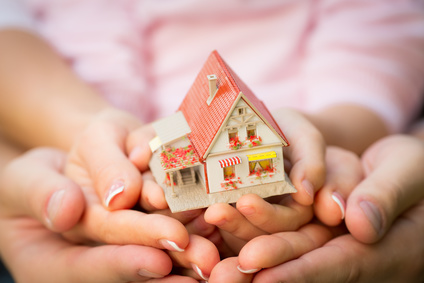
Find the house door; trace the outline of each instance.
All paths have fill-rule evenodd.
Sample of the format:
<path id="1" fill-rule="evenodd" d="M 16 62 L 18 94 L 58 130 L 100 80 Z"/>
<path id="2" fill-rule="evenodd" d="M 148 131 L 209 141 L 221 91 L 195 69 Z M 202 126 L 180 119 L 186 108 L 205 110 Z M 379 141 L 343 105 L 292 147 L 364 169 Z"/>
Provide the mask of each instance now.
<path id="1" fill-rule="evenodd" d="M 197 184 L 196 183 L 196 175 L 194 170 L 193 167 L 189 167 L 191 168 L 187 168 L 177 171 L 177 177 L 178 185 L 179 187 L 183 187 L 193 185 Z"/>

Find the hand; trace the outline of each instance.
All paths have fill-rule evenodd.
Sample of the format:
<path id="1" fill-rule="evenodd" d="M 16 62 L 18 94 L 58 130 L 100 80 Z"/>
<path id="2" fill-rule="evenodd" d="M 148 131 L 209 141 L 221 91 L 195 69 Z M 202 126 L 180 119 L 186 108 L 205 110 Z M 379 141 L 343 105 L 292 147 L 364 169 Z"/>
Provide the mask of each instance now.
<path id="1" fill-rule="evenodd" d="M 312 251 L 299 258 L 271 269 L 262 271 L 254 278 L 253 282 L 273 282 L 277 281 L 298 282 L 359 282 L 363 283 L 370 282 L 422 282 L 424 278 L 423 268 L 424 262 L 422 255 L 424 254 L 424 246 L 422 240 L 424 236 L 424 225 L 422 220 L 424 215 L 424 202 L 422 201 L 398 217 L 391 228 L 381 240 L 374 244 L 363 244 L 349 234 L 337 237 L 326 244 L 321 248 Z"/>
<path id="2" fill-rule="evenodd" d="M 84 208 L 84 203 L 83 195 L 77 185 L 62 175 L 62 170 L 65 156 L 61 151 L 46 149 L 38 149 L 30 152 L 12 162 L 3 172 L 0 185 L 0 198 L 1 202 L 0 221 L 1 230 L 0 249 L 4 259 L 17 279 L 23 282 L 32 281 L 39 278 L 40 282 L 58 281 L 63 282 L 73 282 L 81 280 L 88 282 L 144 282 L 151 278 L 164 278 L 171 270 L 173 264 L 189 269 L 194 268 L 204 276 L 209 275 L 213 266 L 220 260 L 215 247 L 208 241 L 200 237 L 192 236 L 184 252 L 170 252 L 168 256 L 164 251 L 153 248 L 136 245 L 109 245 L 93 247 L 72 244 L 44 227 L 43 223 L 54 230 L 63 231 L 71 228 L 79 219 Z M 171 276 L 180 282 L 182 277 Z M 52 270 L 57 273 L 57 277 L 51 274 Z M 94 262 L 98 268 L 91 268 Z M 194 277 L 201 278 L 192 271 Z M 171 279 L 163 282 L 176 282 Z M 183 278 L 187 282 L 192 282 L 187 278 Z M 121 215 L 126 220 L 126 213 Z M 22 272 L 23 266 L 27 268 Z M 146 263 L 145 258 L 150 258 Z M 205 259 L 207 253 L 209 259 Z M 49 266 L 48 270 L 43 266 Z M 70 263 L 73 268 L 69 269 Z"/>
<path id="3" fill-rule="evenodd" d="M 242 246 L 249 240 L 257 236 L 282 231 L 295 230 L 310 221 L 312 217 L 312 205 L 315 192 L 322 187 L 325 177 L 325 166 L 324 161 L 325 145 L 321 136 L 308 120 L 294 110 L 282 109 L 274 115 L 288 138 L 293 144 L 285 150 L 285 157 L 289 159 L 288 167 L 291 180 L 299 192 L 291 196 L 274 197 L 269 199 L 272 203 L 266 201 L 255 195 L 245 195 L 238 200 L 236 208 L 227 204 L 214 204 L 206 210 L 205 217 L 206 222 L 219 227 L 223 238 L 218 237 L 211 226 L 196 218 L 196 222 L 200 229 L 191 229 L 191 233 L 199 233 L 204 236 L 213 236 L 214 242 L 222 248 L 221 253 L 226 249 L 225 255 L 237 254 Z M 166 207 L 162 189 L 152 182 L 146 183 L 142 192 L 142 206 L 148 210 L 162 209 Z M 129 140 L 135 140 L 139 137 L 144 136 L 143 131 L 134 131 L 130 136 Z"/>
<path id="4" fill-rule="evenodd" d="M 212 205 L 206 210 L 205 217 L 206 222 L 218 226 L 228 250 L 237 255 L 246 242 L 258 236 L 285 231 L 294 231 L 310 221 L 313 216 L 311 205 L 313 201 L 315 192 L 323 186 L 325 178 L 325 144 L 321 136 L 308 120 L 294 110 L 283 109 L 273 114 L 276 120 L 291 143 L 290 147 L 284 148 L 284 154 L 289 162 L 288 166 L 290 179 L 298 190 L 297 194 L 273 197 L 265 200 L 253 194 L 242 196 L 237 202 L 236 207 L 221 203 Z"/>
<path id="5" fill-rule="evenodd" d="M 252 265 L 248 266 L 248 261 L 262 261 L 262 267 L 268 266 L 264 256 L 258 258 L 257 254 L 245 253 L 248 248 L 258 253 L 262 250 L 261 239 L 249 242 L 240 253 L 238 261 L 234 259 L 219 263 L 212 272 L 210 283 L 220 276 L 223 269 L 227 270 L 227 278 L 234 277 L 234 282 L 273 282 L 278 281 L 303 282 L 420 282 L 424 277 L 423 271 L 424 261 L 422 257 L 424 250 L 422 242 L 424 227 L 421 220 L 424 214 L 423 192 L 424 178 L 417 165 L 424 162 L 424 144 L 419 140 L 404 136 L 394 136 L 379 141 L 366 152 L 362 159 L 362 164 L 367 167 L 365 179 L 352 192 L 347 200 L 346 222 L 353 220 L 361 222 L 363 226 L 348 226 L 352 233 L 339 236 L 320 247 L 323 237 L 330 232 L 329 228 L 308 237 L 312 241 L 298 242 L 299 238 L 280 234 L 281 241 L 266 242 L 278 244 L 272 251 L 280 251 L 271 263 L 282 262 L 274 267 L 260 271 L 253 279 L 253 274 L 239 274 L 234 271 L 238 262 L 246 270 L 259 271 Z M 358 200 L 371 199 L 376 206 L 383 209 L 387 225 L 383 229 L 385 236 L 379 242 L 372 244 L 365 244 L 355 239 L 354 235 L 377 236 L 376 231 L 364 212 L 355 215 L 348 213 L 361 208 Z M 361 228 L 366 224 L 370 233 Z M 311 250 L 296 259 L 303 251 Z"/>
<path id="6" fill-rule="evenodd" d="M 86 129 L 74 143 L 70 152 L 68 161 L 65 170 L 66 174 L 83 187 L 90 187 L 97 193 L 100 199 L 100 203 L 109 210 L 113 210 L 131 208 L 136 204 L 139 198 L 142 185 L 142 178 L 138 170 L 130 161 L 128 157 L 126 145 L 128 136 L 132 131 L 141 126 L 141 122 L 136 118 L 131 115 L 119 110 L 112 109 L 108 109 L 99 113 L 91 122 Z"/>
<path id="7" fill-rule="evenodd" d="M 121 210 L 125 208 L 131 208 L 139 201 L 143 180 L 138 168 L 134 166 L 126 155 L 126 144 L 129 133 L 140 126 L 138 120 L 124 112 L 113 110 L 108 110 L 101 113 L 90 125 L 80 138 L 71 151 L 66 167 L 66 174 L 82 188 L 86 202 L 86 210 L 81 220 L 71 231 L 66 234 L 67 238 L 76 242 L 98 242 L 112 244 L 137 244 L 172 250 L 183 250 L 188 244 L 189 238 L 186 230 L 182 224 L 171 218 L 158 215 L 149 215 L 133 210 Z M 149 227 L 149 229 L 140 229 L 140 227 Z"/>
<path id="8" fill-rule="evenodd" d="M 364 154 L 362 158 L 362 162 L 365 173 L 365 179 L 352 193 L 348 198 L 346 216 L 346 225 L 353 236 L 358 240 L 365 243 L 374 243 L 381 239 L 389 230 L 394 221 L 404 212 L 409 208 L 424 198 L 424 177 L 421 166 L 424 162 L 424 142 L 409 136 L 398 135 L 385 138 L 377 142 L 368 149 Z"/>

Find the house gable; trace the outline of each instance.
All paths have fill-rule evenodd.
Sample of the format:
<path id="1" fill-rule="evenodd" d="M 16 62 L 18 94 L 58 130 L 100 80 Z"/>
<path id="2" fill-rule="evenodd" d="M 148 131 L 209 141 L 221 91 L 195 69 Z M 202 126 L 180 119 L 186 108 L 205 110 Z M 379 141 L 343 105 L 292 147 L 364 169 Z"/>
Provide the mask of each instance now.
<path id="1" fill-rule="evenodd" d="M 231 145 L 231 139 L 235 139 L 236 135 L 239 141 L 244 144 L 243 148 L 249 148 L 249 142 L 251 145 L 252 136 L 261 137 L 263 145 L 268 144 L 275 144 L 279 143 L 285 145 L 283 140 L 250 106 L 250 104 L 245 101 L 245 98 L 241 93 L 239 97 L 235 102 L 229 114 L 219 130 L 217 136 L 212 142 L 209 150 L 206 154 L 212 154 L 226 152 L 233 149 Z"/>
<path id="2" fill-rule="evenodd" d="M 283 145 L 288 145 L 286 138 L 266 107 L 238 77 L 223 60 L 217 52 L 213 51 L 202 68 L 182 103 L 179 109 L 184 115 L 191 130 L 190 140 L 201 160 L 204 160 L 211 149 L 219 134 L 222 130 L 223 125 L 227 125 L 227 121 L 241 97 L 250 107 L 281 139 Z M 210 82 L 207 77 L 214 74 L 216 78 L 216 88 L 211 99 L 210 95 Z"/>

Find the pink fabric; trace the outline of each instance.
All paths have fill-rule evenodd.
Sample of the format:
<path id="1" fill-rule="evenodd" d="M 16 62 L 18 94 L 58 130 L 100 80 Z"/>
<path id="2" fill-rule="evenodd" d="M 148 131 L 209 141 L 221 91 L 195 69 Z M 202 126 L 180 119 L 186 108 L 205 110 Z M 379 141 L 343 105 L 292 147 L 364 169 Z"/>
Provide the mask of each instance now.
<path id="1" fill-rule="evenodd" d="M 408 123 L 423 102 L 424 74 L 424 8 L 422 2 L 410 0 L 305 0 L 231 1 L 223 0 L 207 1 L 185 0 L 164 1 L 152 0 L 122 0 L 118 1 L 102 0 L 29 0 L 29 5 L 41 32 L 69 61 L 80 76 L 100 90 L 103 95 L 119 107 L 126 109 L 149 121 L 174 112 L 182 100 L 210 52 L 216 48 L 224 59 L 240 77 L 270 109 L 288 106 L 307 111 L 317 111 L 338 103 L 356 103 L 370 108 L 383 117 L 393 131 L 399 131 Z"/>

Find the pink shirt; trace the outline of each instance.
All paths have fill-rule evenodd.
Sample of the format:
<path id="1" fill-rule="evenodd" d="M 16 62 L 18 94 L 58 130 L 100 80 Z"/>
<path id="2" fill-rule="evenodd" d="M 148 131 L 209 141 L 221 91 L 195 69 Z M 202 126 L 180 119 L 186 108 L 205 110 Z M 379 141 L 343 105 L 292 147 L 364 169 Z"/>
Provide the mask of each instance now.
<path id="1" fill-rule="evenodd" d="M 69 62 L 80 76 L 95 87 L 109 100 L 119 107 L 129 110 L 144 120 L 149 121 L 175 112 L 210 52 L 216 49 L 237 74 L 271 110 L 284 106 L 294 107 L 304 111 L 316 111 L 340 103 L 356 103 L 370 108 L 382 117 L 393 131 L 402 130 L 414 116 L 423 103 L 424 83 L 424 6 L 422 1 L 404 0 L 271 0 L 264 1 L 246 0 L 229 1 L 225 0 L 206 1 L 186 0 L 122 0 L 118 1 L 102 0 L 21 0 L 22 6 L 29 10 L 29 18 L 35 21 L 37 30 L 50 41 Z M 15 0 L 0 0 L 0 4 Z M 10 20 L 10 25 L 17 23 Z"/>

